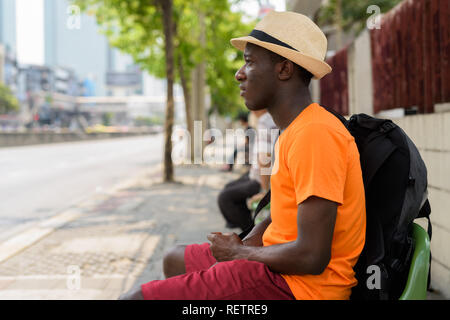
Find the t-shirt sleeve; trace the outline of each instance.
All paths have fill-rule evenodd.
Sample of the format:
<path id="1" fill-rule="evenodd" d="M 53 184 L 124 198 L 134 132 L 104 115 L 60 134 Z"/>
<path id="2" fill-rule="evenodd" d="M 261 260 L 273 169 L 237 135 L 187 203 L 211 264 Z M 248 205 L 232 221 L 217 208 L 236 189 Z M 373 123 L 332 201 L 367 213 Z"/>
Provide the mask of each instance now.
<path id="1" fill-rule="evenodd" d="M 342 204 L 343 202 L 344 191 L 347 169 L 348 140 L 342 135 L 326 125 L 316 124 L 310 124 L 297 132 L 293 141 L 288 150 L 287 157 L 288 168 L 294 184 L 297 204 L 301 203 L 311 196 L 315 196 L 319 197 Z"/>

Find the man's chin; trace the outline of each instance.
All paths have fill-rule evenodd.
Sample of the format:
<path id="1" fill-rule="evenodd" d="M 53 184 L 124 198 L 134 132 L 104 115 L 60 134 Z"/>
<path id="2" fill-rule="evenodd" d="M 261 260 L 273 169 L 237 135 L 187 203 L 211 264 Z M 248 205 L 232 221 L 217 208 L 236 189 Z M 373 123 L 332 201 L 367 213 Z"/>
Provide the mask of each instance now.
<path id="1" fill-rule="evenodd" d="M 260 110 L 265 109 L 265 107 L 260 105 L 256 105 L 248 102 L 249 101 L 245 101 L 245 104 L 247 108 L 251 111 L 256 111 Z"/>

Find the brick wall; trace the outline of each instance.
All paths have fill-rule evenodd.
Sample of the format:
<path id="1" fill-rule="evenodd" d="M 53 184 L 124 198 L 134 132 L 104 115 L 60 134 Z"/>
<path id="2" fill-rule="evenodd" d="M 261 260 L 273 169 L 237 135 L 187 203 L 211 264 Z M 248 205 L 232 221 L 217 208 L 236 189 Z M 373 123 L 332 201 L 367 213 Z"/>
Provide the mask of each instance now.
<path id="1" fill-rule="evenodd" d="M 450 112 L 443 113 L 410 116 L 394 120 L 411 138 L 415 143 L 419 150 L 427 166 L 428 174 L 428 185 L 429 197 L 432 211 L 431 215 L 431 219 L 433 230 L 431 245 L 432 254 L 431 281 L 432 287 L 438 290 L 448 299 L 450 299 L 450 252 L 448 244 L 450 243 Z M 421 225 L 426 226 L 425 221 L 421 221 Z"/>

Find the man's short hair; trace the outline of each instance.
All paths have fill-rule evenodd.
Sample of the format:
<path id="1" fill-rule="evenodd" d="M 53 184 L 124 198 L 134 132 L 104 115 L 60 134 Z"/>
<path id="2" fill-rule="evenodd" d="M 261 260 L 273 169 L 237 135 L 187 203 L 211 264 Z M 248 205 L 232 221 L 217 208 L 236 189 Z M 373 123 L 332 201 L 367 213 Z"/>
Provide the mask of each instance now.
<path id="1" fill-rule="evenodd" d="M 302 67 L 298 65 L 293 62 L 295 66 L 297 66 L 301 80 L 302 80 L 307 87 L 310 83 L 312 78 L 313 78 L 313 74 L 308 71 Z M 276 53 L 269 50 L 267 50 L 269 53 L 270 58 L 273 63 L 278 63 L 282 61 L 287 60 L 287 58 L 285 58 Z"/>

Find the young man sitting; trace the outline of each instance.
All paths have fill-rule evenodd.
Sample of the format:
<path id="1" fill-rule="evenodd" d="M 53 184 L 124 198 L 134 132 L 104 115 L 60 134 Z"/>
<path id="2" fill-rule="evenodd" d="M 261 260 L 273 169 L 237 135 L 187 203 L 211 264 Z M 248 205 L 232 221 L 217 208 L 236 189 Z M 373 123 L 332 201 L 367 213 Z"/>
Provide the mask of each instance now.
<path id="1" fill-rule="evenodd" d="M 206 237 L 212 243 L 176 247 L 165 256 L 164 271 L 167 279 L 143 284 L 139 289 L 122 297 L 126 299 L 255 299 L 349 299 L 352 287 L 356 285 L 353 268 L 364 246 L 366 221 L 364 190 L 358 150 L 353 138 L 338 119 L 316 103 L 312 102 L 308 87 L 312 77 L 319 79 L 332 70 L 324 61 L 327 49 L 327 38 L 310 19 L 303 15 L 290 12 L 271 12 L 262 19 L 249 36 L 230 40 L 232 45 L 244 52 L 245 64 L 235 73 L 246 105 L 249 110 L 267 109 L 281 132 L 276 145 L 275 162 L 271 177 L 271 216 L 253 228 L 246 238 L 242 240 L 235 234 L 212 233 Z"/>

